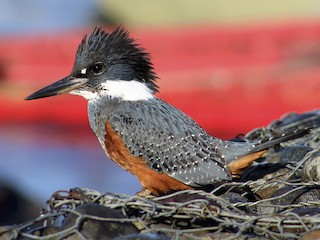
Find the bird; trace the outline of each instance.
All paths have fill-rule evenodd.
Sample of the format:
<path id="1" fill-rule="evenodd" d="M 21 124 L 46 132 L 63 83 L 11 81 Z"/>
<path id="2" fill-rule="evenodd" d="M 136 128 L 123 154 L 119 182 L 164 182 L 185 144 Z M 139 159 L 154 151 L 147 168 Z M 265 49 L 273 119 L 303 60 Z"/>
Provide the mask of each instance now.
<path id="1" fill-rule="evenodd" d="M 113 161 L 138 178 L 142 186 L 142 190 L 138 194 L 142 196 L 154 195 L 158 196 L 174 191 L 194 189 L 230 181 L 236 178 L 256 160 L 262 157 L 269 148 L 305 134 L 305 129 L 297 129 L 253 142 L 246 140 L 237 141 L 225 140 L 209 135 L 201 126 L 185 113 L 155 95 L 160 90 L 157 84 L 158 78 L 152 63 L 150 54 L 134 39 L 124 27 L 120 26 L 109 32 L 98 26 L 89 35 L 85 35 L 78 47 L 73 68 L 68 76 L 37 91 L 24 99 L 29 100 L 48 97 L 66 93 L 84 97 L 88 102 L 88 113 L 89 123 L 107 156 Z"/>

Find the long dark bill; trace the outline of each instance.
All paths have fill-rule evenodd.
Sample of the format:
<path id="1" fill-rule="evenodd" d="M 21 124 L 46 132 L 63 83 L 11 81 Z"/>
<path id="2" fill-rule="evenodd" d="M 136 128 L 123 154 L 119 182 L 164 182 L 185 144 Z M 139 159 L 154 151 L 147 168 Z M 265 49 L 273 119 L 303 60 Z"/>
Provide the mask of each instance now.
<path id="1" fill-rule="evenodd" d="M 37 91 L 25 98 L 25 100 L 30 100 L 48 97 L 66 93 L 78 88 L 87 83 L 88 79 L 86 78 L 75 78 L 71 76 L 68 76 L 56 82 L 41 89 Z"/>

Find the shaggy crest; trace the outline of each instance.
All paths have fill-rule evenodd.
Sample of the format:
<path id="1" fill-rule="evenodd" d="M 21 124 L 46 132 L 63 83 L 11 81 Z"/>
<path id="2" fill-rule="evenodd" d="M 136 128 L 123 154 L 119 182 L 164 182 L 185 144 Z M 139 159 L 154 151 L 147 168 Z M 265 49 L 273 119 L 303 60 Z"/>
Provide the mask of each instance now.
<path id="1" fill-rule="evenodd" d="M 113 32 L 108 33 L 97 26 L 88 38 L 87 34 L 83 39 L 77 50 L 75 67 L 77 71 L 89 64 L 92 64 L 96 62 L 101 62 L 106 63 L 109 65 L 113 65 L 117 64 L 128 65 L 134 70 L 136 80 L 146 83 L 149 88 L 154 92 L 158 92 L 158 87 L 156 83 L 157 77 L 154 71 L 153 64 L 151 63 L 150 56 L 140 45 L 136 43 L 134 39 L 130 37 L 128 31 L 121 27 L 116 28 Z"/>

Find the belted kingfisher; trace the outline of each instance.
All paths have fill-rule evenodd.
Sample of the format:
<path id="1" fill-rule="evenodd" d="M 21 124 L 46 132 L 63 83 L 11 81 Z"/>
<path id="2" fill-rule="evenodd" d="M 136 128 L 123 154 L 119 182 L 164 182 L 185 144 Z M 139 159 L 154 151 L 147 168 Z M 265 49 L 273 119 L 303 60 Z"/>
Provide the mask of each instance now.
<path id="1" fill-rule="evenodd" d="M 85 36 L 77 50 L 75 63 L 70 75 L 28 96 L 26 100 L 48 97 L 64 93 L 68 93 L 82 96 L 88 100 L 88 114 L 91 127 L 108 157 L 138 178 L 144 190 L 140 193 L 158 195 L 177 190 L 183 190 L 201 187 L 224 181 L 229 181 L 251 165 L 253 161 L 259 158 L 272 146 L 302 135 L 303 131 L 297 130 L 293 132 L 280 134 L 270 139 L 263 139 L 258 142 L 237 141 L 227 141 L 211 136 L 192 119 L 186 114 L 154 95 L 159 89 L 156 82 L 157 78 L 148 54 L 128 33 L 122 26 L 108 33 L 97 26 L 89 37 Z"/>

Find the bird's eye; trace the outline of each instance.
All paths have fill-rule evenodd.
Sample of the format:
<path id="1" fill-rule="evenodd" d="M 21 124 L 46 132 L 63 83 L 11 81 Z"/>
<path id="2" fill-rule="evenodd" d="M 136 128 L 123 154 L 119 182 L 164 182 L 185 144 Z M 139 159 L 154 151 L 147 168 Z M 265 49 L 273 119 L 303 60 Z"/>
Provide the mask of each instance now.
<path id="1" fill-rule="evenodd" d="M 96 75 L 101 74 L 103 71 L 103 67 L 102 63 L 96 63 L 90 67 L 91 71 Z"/>

